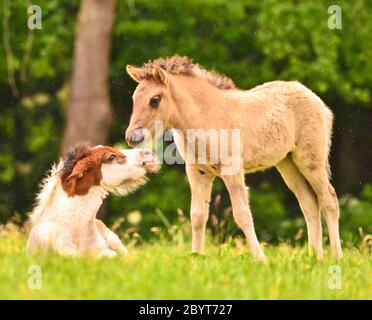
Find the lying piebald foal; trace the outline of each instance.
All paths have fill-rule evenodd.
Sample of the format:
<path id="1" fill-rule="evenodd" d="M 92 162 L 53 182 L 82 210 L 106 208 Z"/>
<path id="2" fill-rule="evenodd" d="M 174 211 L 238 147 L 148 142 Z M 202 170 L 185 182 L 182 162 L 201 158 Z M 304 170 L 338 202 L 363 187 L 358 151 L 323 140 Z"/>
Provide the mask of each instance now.
<path id="1" fill-rule="evenodd" d="M 80 146 L 67 154 L 66 158 L 57 165 L 53 167 L 49 176 L 42 182 L 42 189 L 37 198 L 37 204 L 31 215 L 32 227 L 27 244 L 27 252 L 52 250 L 63 255 L 74 255 L 113 256 L 117 253 L 124 254 L 129 253 L 116 234 L 106 227 L 102 221 L 96 219 L 97 212 L 101 205 L 103 200 L 111 192 L 123 196 L 143 185 L 146 181 L 146 173 L 155 171 L 159 168 L 155 157 L 151 151 L 145 149 L 119 150 L 105 146 L 98 146 L 91 148 Z"/>

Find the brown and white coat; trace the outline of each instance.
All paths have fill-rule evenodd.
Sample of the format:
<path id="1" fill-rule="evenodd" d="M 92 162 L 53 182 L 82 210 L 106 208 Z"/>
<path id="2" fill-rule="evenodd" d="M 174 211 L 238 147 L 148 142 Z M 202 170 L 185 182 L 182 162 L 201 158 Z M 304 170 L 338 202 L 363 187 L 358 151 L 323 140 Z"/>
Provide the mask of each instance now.
<path id="1" fill-rule="evenodd" d="M 111 192 L 123 196 L 135 190 L 146 182 L 146 173 L 150 171 L 156 171 L 158 167 L 154 156 L 150 151 L 145 149 L 120 150 L 105 146 L 98 146 L 91 148 L 80 146 L 67 154 L 66 158 L 53 167 L 49 175 L 42 183 L 42 188 L 37 197 L 37 204 L 30 217 L 32 226 L 27 245 L 28 252 L 53 250 L 60 254 L 78 256 L 82 255 L 105 256 L 113 256 L 117 253 L 125 255 L 129 253 L 116 234 L 106 227 L 102 221 L 96 219 L 96 215 L 104 199 Z"/>

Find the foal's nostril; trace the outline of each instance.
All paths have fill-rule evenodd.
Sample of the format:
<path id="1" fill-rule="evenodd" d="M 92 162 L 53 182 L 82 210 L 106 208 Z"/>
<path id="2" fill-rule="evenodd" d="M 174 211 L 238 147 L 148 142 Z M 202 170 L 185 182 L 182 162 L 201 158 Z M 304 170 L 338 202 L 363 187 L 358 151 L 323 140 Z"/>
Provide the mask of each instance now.
<path id="1" fill-rule="evenodd" d="M 145 137 L 143 130 L 143 128 L 138 128 L 134 130 L 132 134 L 128 137 L 127 138 L 128 143 L 132 146 L 134 146 L 144 141 Z"/>
<path id="2" fill-rule="evenodd" d="M 148 150 L 145 150 L 144 153 L 145 156 L 148 156 L 152 154 L 152 152 Z"/>
<path id="3" fill-rule="evenodd" d="M 134 133 L 131 138 L 131 141 L 137 143 L 139 143 L 143 141 L 144 140 L 144 136 L 142 134 L 138 133 Z"/>

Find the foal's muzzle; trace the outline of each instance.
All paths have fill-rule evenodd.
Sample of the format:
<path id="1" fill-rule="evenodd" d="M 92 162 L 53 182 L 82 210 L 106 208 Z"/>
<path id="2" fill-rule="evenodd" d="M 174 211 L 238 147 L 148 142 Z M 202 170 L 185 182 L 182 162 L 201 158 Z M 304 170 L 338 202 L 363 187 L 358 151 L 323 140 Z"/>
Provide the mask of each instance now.
<path id="1" fill-rule="evenodd" d="M 133 147 L 144 141 L 145 137 L 145 133 L 143 128 L 141 127 L 139 128 L 138 128 L 133 131 L 126 134 L 126 141 L 127 141 L 129 145 Z"/>

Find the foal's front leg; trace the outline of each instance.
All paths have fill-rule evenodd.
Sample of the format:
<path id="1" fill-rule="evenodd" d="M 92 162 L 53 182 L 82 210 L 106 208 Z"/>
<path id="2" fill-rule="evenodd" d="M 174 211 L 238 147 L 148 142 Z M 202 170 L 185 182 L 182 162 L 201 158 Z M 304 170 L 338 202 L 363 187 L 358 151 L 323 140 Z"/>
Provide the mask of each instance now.
<path id="1" fill-rule="evenodd" d="M 190 212 L 192 228 L 192 253 L 203 253 L 204 247 L 205 233 L 206 223 L 208 218 L 212 184 L 215 177 L 199 168 L 197 165 L 192 165 L 186 164 L 186 171 L 191 189 L 191 208 Z"/>
<path id="2" fill-rule="evenodd" d="M 123 255 L 128 255 L 129 253 L 128 251 L 121 241 L 119 237 L 104 224 L 101 220 L 97 219 L 95 219 L 95 223 L 98 231 L 103 238 L 104 238 L 109 249 L 113 250 Z"/>
<path id="3" fill-rule="evenodd" d="M 241 228 L 245 235 L 253 256 L 262 261 L 266 261 L 266 257 L 261 248 L 259 243 L 255 232 L 253 220 L 249 206 L 248 199 L 248 193 L 247 188 L 244 181 L 244 172 L 242 171 L 235 175 L 227 175 L 221 177 L 223 180 L 228 190 L 230 197 L 232 205 L 234 218 L 239 227 Z"/>

